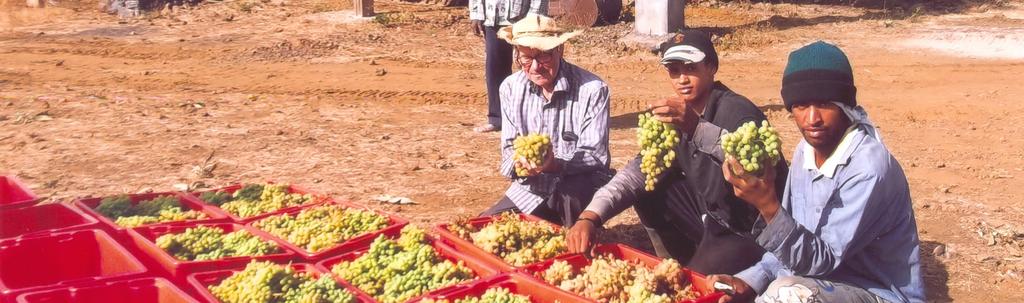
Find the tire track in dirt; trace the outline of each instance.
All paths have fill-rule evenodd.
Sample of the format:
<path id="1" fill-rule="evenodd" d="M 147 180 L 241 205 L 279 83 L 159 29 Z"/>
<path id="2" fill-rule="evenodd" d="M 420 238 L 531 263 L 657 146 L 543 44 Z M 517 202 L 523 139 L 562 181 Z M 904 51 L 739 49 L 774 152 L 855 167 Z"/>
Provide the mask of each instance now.
<path id="1" fill-rule="evenodd" d="M 407 105 L 457 105 L 480 104 L 486 97 L 486 92 L 451 92 L 420 90 L 405 90 L 401 91 L 368 89 L 363 90 L 317 89 L 308 91 L 306 93 L 319 94 L 327 94 L 331 96 L 348 102 L 353 101 L 385 101 Z"/>

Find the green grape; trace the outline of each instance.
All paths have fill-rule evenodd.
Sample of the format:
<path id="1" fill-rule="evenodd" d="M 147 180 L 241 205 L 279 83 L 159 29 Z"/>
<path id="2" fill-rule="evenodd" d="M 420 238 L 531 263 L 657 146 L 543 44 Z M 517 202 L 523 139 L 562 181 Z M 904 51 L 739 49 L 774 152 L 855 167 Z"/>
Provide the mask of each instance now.
<path id="1" fill-rule="evenodd" d="M 314 200 L 312 196 L 295 193 L 288 193 L 288 185 L 267 184 L 263 185 L 249 184 L 236 191 L 231 201 L 221 204 L 220 208 L 238 217 L 247 218 L 289 207 L 296 206 L 308 203 Z M 260 193 L 255 193 L 258 188 Z"/>
<path id="2" fill-rule="evenodd" d="M 174 196 L 161 196 L 150 200 L 142 201 L 132 206 L 131 199 L 127 196 L 118 196 L 103 199 L 100 204 L 96 209 L 99 213 L 115 221 L 115 224 L 124 227 L 135 227 L 150 224 L 177 221 L 208 219 L 207 215 L 199 211 L 189 210 L 181 205 L 179 199 Z"/>
<path id="3" fill-rule="evenodd" d="M 168 209 L 181 209 L 183 208 L 180 203 L 178 198 L 173 196 L 161 196 L 148 201 L 143 201 L 135 205 L 132 212 L 133 215 L 146 216 L 157 216 L 162 211 Z"/>
<path id="4" fill-rule="evenodd" d="M 403 302 L 427 292 L 473 279 L 474 274 L 460 262 L 454 263 L 437 254 L 423 230 L 410 226 L 405 227 L 397 240 L 387 239 L 383 234 L 375 239 L 366 253 L 352 261 L 338 263 L 331 268 L 332 272 L 383 303 Z"/>
<path id="5" fill-rule="evenodd" d="M 495 288 L 488 288 L 483 294 L 478 297 L 467 297 L 455 300 L 454 303 L 530 303 L 531 301 L 529 297 L 524 295 L 514 294 L 506 288 L 502 287 Z M 426 299 L 420 302 L 423 303 L 450 303 L 450 300 L 440 300 Z"/>
<path id="6" fill-rule="evenodd" d="M 536 166 L 541 166 L 546 152 L 550 152 L 551 143 L 549 135 L 537 134 L 529 134 L 516 137 L 513 142 L 513 146 L 515 151 L 515 160 L 524 159 Z M 528 173 L 528 168 L 524 167 L 516 167 L 516 174 L 519 176 L 526 176 Z"/>
<path id="7" fill-rule="evenodd" d="M 216 206 L 219 206 L 228 201 L 232 200 L 232 196 L 230 193 L 220 190 L 212 191 L 206 192 L 200 195 L 200 199 L 204 201 L 208 204 Z"/>
<path id="8" fill-rule="evenodd" d="M 680 141 L 678 133 L 674 125 L 662 122 L 656 119 L 650 112 L 639 115 L 637 135 L 638 144 L 641 149 L 640 153 L 641 157 L 640 170 L 646 175 L 645 186 L 645 191 L 653 191 L 657 181 L 657 177 L 671 167 L 673 162 L 676 158 L 675 147 Z"/>
<path id="9" fill-rule="evenodd" d="M 258 228 L 288 241 L 311 252 L 317 252 L 348 240 L 365 233 L 382 229 L 388 226 L 390 220 L 385 216 L 369 211 L 347 208 L 336 205 L 325 205 L 304 210 L 294 215 L 285 214 L 269 217 L 256 222 L 254 226 Z"/>
<path id="10" fill-rule="evenodd" d="M 225 303 L 256 303 L 260 302 L 307 303 L 352 303 L 357 302 L 355 296 L 343 288 L 335 281 L 327 275 L 323 275 L 319 278 L 315 278 L 310 274 L 297 272 L 289 266 L 279 265 L 268 262 L 251 261 L 243 270 L 233 274 L 219 283 L 208 287 L 212 294 Z"/>
<path id="11" fill-rule="evenodd" d="M 760 175 L 766 166 L 774 166 L 781 158 L 780 150 L 781 144 L 778 132 L 765 121 L 761 122 L 760 128 L 752 120 L 742 125 L 734 132 L 722 135 L 722 148 L 725 153 L 737 159 L 741 167 L 741 173 L 747 173 L 755 175 Z"/>
<path id="12" fill-rule="evenodd" d="M 199 211 L 192 210 L 184 211 L 180 208 L 173 208 L 162 210 L 155 216 L 128 216 L 117 218 L 115 222 L 117 225 L 125 227 L 136 227 L 150 224 L 166 222 L 207 219 L 209 217 L 206 214 Z"/>
<path id="13" fill-rule="evenodd" d="M 638 263 L 617 259 L 610 256 L 598 256 L 588 265 L 575 272 L 570 264 L 563 260 L 557 260 L 546 270 L 538 274 L 543 280 L 562 289 L 602 302 L 619 303 L 676 302 L 698 298 L 698 294 L 693 290 L 679 263 L 671 259 L 664 260 L 652 269 Z"/>
<path id="14" fill-rule="evenodd" d="M 521 266 L 547 259 L 554 257 L 567 251 L 564 235 L 562 231 L 545 222 L 537 222 L 521 220 L 517 214 L 504 213 L 495 220 L 489 223 L 477 231 L 470 233 L 470 238 L 475 245 L 490 253 L 497 255 L 513 266 Z"/>
<path id="15" fill-rule="evenodd" d="M 574 271 L 572 267 L 568 262 L 560 260 L 556 260 L 543 273 L 542 278 L 548 283 L 552 285 L 561 285 L 565 281 L 572 279 L 574 275 Z"/>
<path id="16" fill-rule="evenodd" d="M 247 184 L 242 186 L 239 190 L 235 191 L 232 197 L 234 199 L 259 200 L 264 190 L 265 184 Z"/>
<path id="17" fill-rule="evenodd" d="M 242 256 L 261 256 L 276 253 L 280 251 L 277 245 L 270 241 L 266 241 L 244 230 L 227 233 L 220 229 L 215 227 L 200 226 L 186 229 L 183 233 L 162 235 L 155 240 L 157 246 L 179 259 L 190 261 L 216 260 L 227 257 Z"/>
<path id="18" fill-rule="evenodd" d="M 470 234 L 473 232 L 477 231 L 470 222 L 471 217 L 459 217 L 451 223 L 447 225 L 447 230 L 453 233 L 457 236 L 464 239 L 472 241 Z"/>
<path id="19" fill-rule="evenodd" d="M 109 197 L 102 199 L 99 205 L 95 209 L 97 212 L 106 217 L 114 219 L 130 214 L 133 206 L 130 198 L 126 195 L 118 195 L 120 196 Z"/>

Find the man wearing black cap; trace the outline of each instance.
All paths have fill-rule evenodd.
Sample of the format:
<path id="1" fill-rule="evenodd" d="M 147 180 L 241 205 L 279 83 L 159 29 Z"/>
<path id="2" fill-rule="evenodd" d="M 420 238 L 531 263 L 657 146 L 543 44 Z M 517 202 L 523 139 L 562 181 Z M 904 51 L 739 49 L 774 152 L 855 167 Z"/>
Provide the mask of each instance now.
<path id="1" fill-rule="evenodd" d="M 757 302 L 923 302 L 925 298 L 921 276 L 919 239 L 907 180 L 901 167 L 884 145 L 878 132 L 862 107 L 857 104 L 852 68 L 846 55 L 836 46 L 820 41 L 803 47 L 791 53 L 784 74 L 781 94 L 803 136 L 793 155 L 793 166 L 785 179 L 774 177 L 759 178 L 733 174 L 730 165 L 739 165 L 731 157 L 721 169 L 724 176 L 734 187 L 735 194 L 758 210 L 759 219 L 749 233 L 766 252 L 756 265 L 733 276 L 711 276 L 709 280 L 730 284 L 739 296 L 748 298 L 758 292 Z M 778 195 L 777 184 L 785 184 L 782 197 Z"/>
<path id="2" fill-rule="evenodd" d="M 591 246 L 596 228 L 630 206 L 634 207 L 647 231 L 659 256 L 675 258 L 692 269 L 706 274 L 723 273 L 734 274 L 749 267 L 761 258 L 764 251 L 752 239 L 743 237 L 732 230 L 749 230 L 757 216 L 757 210 L 734 196 L 731 185 L 723 179 L 721 164 L 724 158 L 720 145 L 720 137 L 724 132 L 733 131 L 748 121 L 760 122 L 766 120 L 765 115 L 748 99 L 733 92 L 723 84 L 714 80 L 719 65 L 717 54 L 708 35 L 697 30 L 686 30 L 667 41 L 661 46 L 662 62 L 666 69 L 675 97 L 648 103 L 650 110 L 661 121 L 674 124 L 681 135 L 680 142 L 675 148 L 676 158 L 672 166 L 658 178 L 657 187 L 651 192 L 645 191 L 645 177 L 640 169 L 641 157 L 637 157 L 629 163 L 606 185 L 597 191 L 589 205 L 569 232 L 567 241 L 571 252 L 586 252 Z M 780 160 L 779 175 L 786 176 L 786 166 Z"/>

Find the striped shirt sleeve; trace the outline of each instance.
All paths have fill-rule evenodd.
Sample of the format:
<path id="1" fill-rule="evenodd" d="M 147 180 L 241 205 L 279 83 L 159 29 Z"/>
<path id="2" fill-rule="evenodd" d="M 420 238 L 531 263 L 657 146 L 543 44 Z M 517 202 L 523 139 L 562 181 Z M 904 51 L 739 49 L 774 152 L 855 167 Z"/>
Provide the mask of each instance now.
<path id="1" fill-rule="evenodd" d="M 517 178 L 513 168 L 515 163 L 513 142 L 517 135 L 517 122 L 512 119 L 517 116 L 513 112 L 512 88 L 510 84 L 510 78 L 502 83 L 499 89 L 499 95 L 501 107 L 502 122 L 501 135 L 501 161 L 499 167 L 499 173 L 507 178 L 512 179 Z"/>
<path id="2" fill-rule="evenodd" d="M 609 163 L 609 153 L 608 149 L 609 141 L 608 128 L 609 114 L 609 88 L 603 84 L 599 86 L 594 85 L 586 86 L 580 89 L 590 89 L 590 91 L 581 91 L 580 96 L 588 98 L 584 103 L 588 105 L 584 111 L 570 114 L 578 115 L 577 119 L 582 122 L 575 150 L 564 151 L 568 153 L 555 154 L 562 162 L 562 174 L 571 175 L 595 171 L 607 168 Z"/>

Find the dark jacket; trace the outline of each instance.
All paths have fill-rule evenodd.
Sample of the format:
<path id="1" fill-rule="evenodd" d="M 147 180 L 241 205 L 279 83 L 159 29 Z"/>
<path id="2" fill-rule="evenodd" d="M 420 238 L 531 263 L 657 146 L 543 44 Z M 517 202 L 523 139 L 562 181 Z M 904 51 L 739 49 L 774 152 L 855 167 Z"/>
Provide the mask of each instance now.
<path id="1" fill-rule="evenodd" d="M 747 235 L 759 214 L 756 209 L 735 196 L 731 185 L 724 178 L 721 167 L 723 156 L 720 144 L 721 130 L 733 132 L 746 122 L 753 121 L 759 125 L 767 119 L 763 112 L 748 99 L 735 93 L 719 81 L 714 85 L 703 115 L 702 124 L 691 140 L 686 140 L 677 147 L 677 157 L 672 168 L 660 176 L 656 190 L 641 197 L 634 207 L 646 225 L 660 230 L 663 241 L 690 240 L 689 252 L 676 253 L 680 259 L 690 259 L 689 267 L 708 274 L 718 273 L 733 274 L 746 268 L 758 261 L 764 251 Z M 788 170 L 785 161 L 779 161 L 776 170 L 777 180 L 785 180 Z M 782 193 L 784 182 L 777 182 L 778 193 Z M 673 239 L 672 234 L 683 235 L 686 239 Z M 688 243 L 675 243 L 681 245 Z"/>

